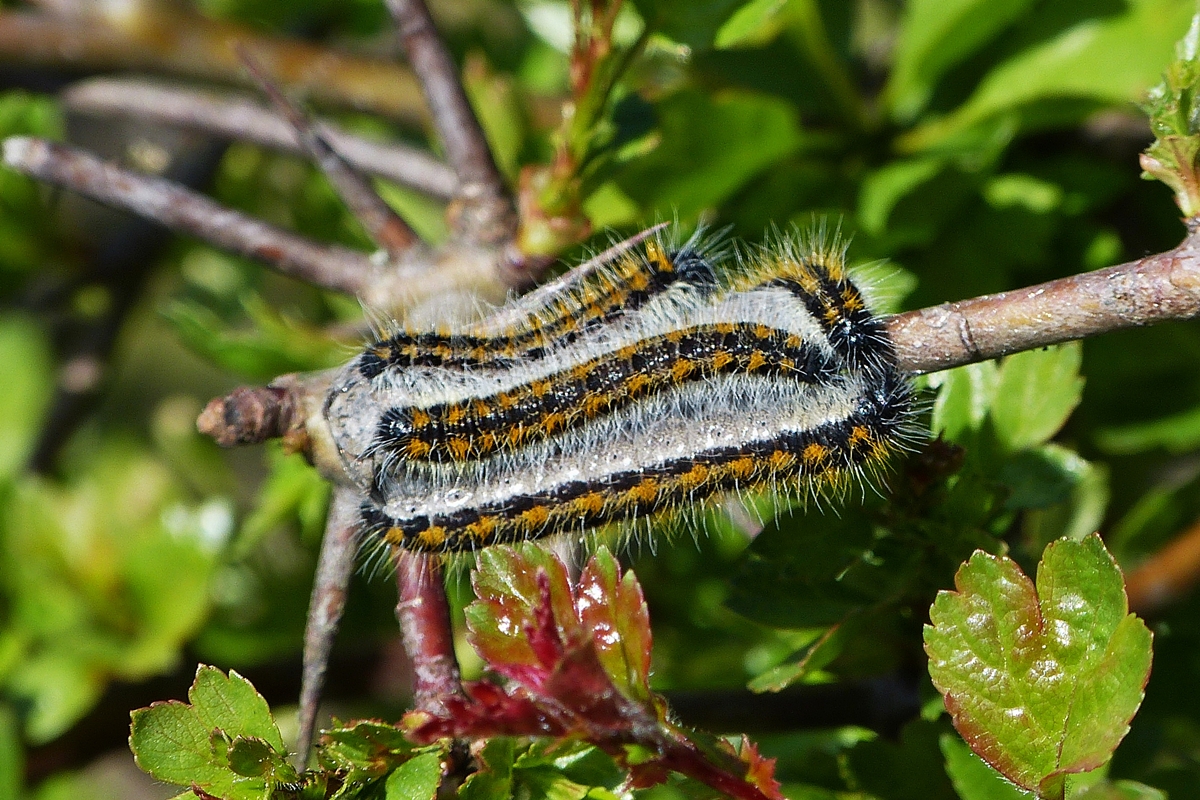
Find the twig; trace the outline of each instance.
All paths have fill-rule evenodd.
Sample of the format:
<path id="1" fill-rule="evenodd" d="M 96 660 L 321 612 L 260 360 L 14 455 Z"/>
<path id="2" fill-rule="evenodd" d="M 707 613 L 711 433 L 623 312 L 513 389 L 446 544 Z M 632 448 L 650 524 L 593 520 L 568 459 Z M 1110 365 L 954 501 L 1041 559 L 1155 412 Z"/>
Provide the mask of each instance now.
<path id="1" fill-rule="evenodd" d="M 0 11 L 0 61 L 30 66 L 68 67 L 90 71 L 143 70 L 248 85 L 231 43 L 242 42 L 260 53 L 273 80 L 322 102 L 370 111 L 421 125 L 428 117 L 416 80 L 408 69 L 382 60 L 359 58 L 300 41 L 265 36 L 250 29 L 157 4 L 93 3 L 89 14 L 71 18 L 28 12 Z"/>
<path id="2" fill-rule="evenodd" d="M 453 636 L 440 561 L 435 556 L 398 549 L 396 559 L 399 599 L 396 611 L 405 649 L 413 665 L 415 708 L 422 710 L 440 711 L 445 698 L 461 695 L 462 688 L 459 670 L 453 647 Z"/>
<path id="3" fill-rule="evenodd" d="M 137 78 L 95 78 L 77 83 L 63 92 L 62 101 L 68 109 L 93 115 L 126 115 L 194 130 L 233 140 L 247 141 L 284 152 L 303 153 L 304 149 L 293 127 L 281 116 L 248 99 L 177 87 Z M 438 199 L 448 200 L 455 194 L 458 182 L 452 169 L 425 151 L 400 143 L 382 143 L 355 136 L 326 121 L 317 121 L 318 131 L 342 157 L 358 170 L 408 186 Z"/>
<path id="4" fill-rule="evenodd" d="M 435 27 L 423 0 L 386 0 L 396 22 L 411 65 L 420 82 L 439 136 L 460 182 L 459 197 L 462 205 L 452 217 L 454 228 L 471 241 L 482 244 L 498 244 L 511 241 L 515 234 L 518 220 L 514 202 L 503 181 L 481 127 L 469 103 L 455 63 Z"/>
<path id="5" fill-rule="evenodd" d="M 378 271 L 366 255 L 340 246 L 320 244 L 222 206 L 204 196 L 169 181 L 122 169 L 72 147 L 29 137 L 9 137 L 2 146 L 5 164 L 20 172 L 78 192 L 103 203 L 135 212 L 174 231 L 194 236 L 229 251 L 260 261 L 291 276 L 317 286 L 352 293 L 366 293 Z"/>
<path id="6" fill-rule="evenodd" d="M 358 545 L 360 497 L 349 487 L 336 487 L 328 515 L 313 587 L 305 632 L 302 679 L 299 703 L 299 731 L 297 743 L 297 758 L 302 769 L 307 763 L 316 728 L 316 720 L 331 649 L 346 603 L 348 586 L 355 567 Z"/>
<path id="7" fill-rule="evenodd" d="M 1114 330 L 1188 318 L 1200 314 L 1200 234 L 1190 234 L 1178 247 L 1143 259 L 1018 290 L 994 294 L 896 315 L 888 321 L 888 328 L 896 348 L 901 369 L 918 374 L 937 371 Z"/>
<path id="8" fill-rule="evenodd" d="M 1131 610 L 1143 615 L 1153 615 L 1191 590 L 1200 582 L 1200 522 L 1198 520 L 1165 546 L 1126 575 L 1126 586 Z"/>
<path id="9" fill-rule="evenodd" d="M 356 219 L 362 224 L 373 241 L 385 249 L 394 261 L 398 262 L 420 239 L 408 224 L 386 204 L 366 179 L 356 172 L 330 145 L 314 127 L 302 110 L 288 99 L 278 87 L 273 84 L 248 49 L 239 48 L 239 52 L 248 70 L 254 77 L 263 91 L 291 125 L 308 153 L 326 176 Z"/>

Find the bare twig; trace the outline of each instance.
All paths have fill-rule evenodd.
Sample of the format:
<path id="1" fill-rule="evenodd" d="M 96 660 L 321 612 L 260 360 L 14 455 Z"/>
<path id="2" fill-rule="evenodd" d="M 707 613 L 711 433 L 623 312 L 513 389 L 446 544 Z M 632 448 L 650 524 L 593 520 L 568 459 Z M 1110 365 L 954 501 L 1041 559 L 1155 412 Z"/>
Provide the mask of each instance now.
<path id="1" fill-rule="evenodd" d="M 297 757 L 301 767 L 306 766 L 316 729 L 316 719 L 331 649 L 346 603 L 348 586 L 355 567 L 358 543 L 360 498 L 355 491 L 347 487 L 336 487 L 328 515 L 313 587 L 305 633 L 302 682 L 299 703 L 299 733 L 297 743 Z"/>
<path id="2" fill-rule="evenodd" d="M 901 369 L 914 373 L 933 372 L 1110 331 L 1193 317 L 1200 313 L 1200 234 L 1190 234 L 1177 248 L 1139 260 L 1022 289 L 960 301 L 897 315 L 888 320 L 888 328 L 896 348 Z"/>
<path id="3" fill-rule="evenodd" d="M 468 239 L 481 244 L 498 244 L 511 241 L 515 235 L 518 220 L 514 202 L 503 181 L 481 127 L 470 105 L 459 77 L 458 69 L 435 27 L 423 0 L 386 0 L 395 19 L 411 65 L 420 82 L 439 136 L 460 182 L 458 213 L 452 216 L 454 227 Z"/>
<path id="4" fill-rule="evenodd" d="M 230 251 L 265 263 L 284 273 L 317 286 L 353 293 L 365 293 L 378 272 L 366 255 L 337 245 L 320 244 L 224 207 L 206 197 L 166 180 L 125 170 L 75 148 L 29 137 L 12 137 L 4 141 L 4 164 L 25 174 L 78 192 L 103 203 L 129 210 L 180 233 L 191 235 Z"/>
<path id="5" fill-rule="evenodd" d="M 281 116 L 248 99 L 177 87 L 137 78 L 95 78 L 77 83 L 63 92 L 62 101 L 68 109 L 93 115 L 125 115 L 195 130 L 233 140 L 240 140 L 291 153 L 303 153 L 304 149 L 293 127 Z M 320 121 L 316 124 L 322 137 L 356 169 L 408 186 L 438 199 L 448 200 L 455 194 L 458 181 L 452 169 L 425 151 L 400 143 L 377 142 L 350 134 L 328 122 Z"/>
<path id="6" fill-rule="evenodd" d="M 414 668 L 414 704 L 417 709 L 444 712 L 442 700 L 462 693 L 460 674 L 453 647 L 453 635 L 440 560 L 435 556 L 398 549 L 396 558 L 399 601 L 396 610 L 404 645 Z"/>
<path id="7" fill-rule="evenodd" d="M 307 152 L 324 173 L 349 209 L 364 227 L 372 240 L 385 249 L 397 263 L 420 239 L 408 224 L 388 206 L 366 179 L 355 171 L 330 145 L 314 127 L 302 110 L 294 104 L 270 80 L 248 49 L 238 49 L 247 68 L 257 81 L 261 89 L 284 116 L 295 131 Z"/>
<path id="8" fill-rule="evenodd" d="M 91 71 L 136 69 L 246 85 L 246 79 L 232 46 L 237 41 L 253 47 L 263 60 L 273 80 L 293 90 L 301 91 L 320 102 L 353 107 L 420 124 L 428 118 L 416 79 L 406 68 L 381 60 L 354 57 L 300 41 L 265 36 L 238 25 L 216 21 L 163 4 L 93 3 L 88 13 L 78 17 L 0 10 L 0 61 L 25 66 L 67 67 Z"/>

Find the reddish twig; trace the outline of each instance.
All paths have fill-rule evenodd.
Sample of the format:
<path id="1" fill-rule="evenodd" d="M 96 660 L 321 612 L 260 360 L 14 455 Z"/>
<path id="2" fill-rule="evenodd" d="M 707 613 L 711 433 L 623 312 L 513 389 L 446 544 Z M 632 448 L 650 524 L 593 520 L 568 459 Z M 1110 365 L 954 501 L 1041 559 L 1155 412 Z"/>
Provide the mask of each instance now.
<path id="1" fill-rule="evenodd" d="M 462 696 L 461 678 L 453 645 L 453 635 L 441 564 L 437 557 L 398 549 L 396 556 L 397 581 L 399 596 L 396 612 L 405 649 L 413 665 L 414 673 L 414 708 L 445 714 L 444 702 L 447 698 Z"/>
<path id="2" fill-rule="evenodd" d="M 124 115 L 199 131 L 227 139 L 245 141 L 273 149 L 297 154 L 305 152 L 296 131 L 285 118 L 248 99 L 183 88 L 137 78 L 97 78 L 79 82 L 62 93 L 63 106 L 74 111 L 91 115 Z M 452 169 L 425 151 L 400 143 L 377 142 L 353 135 L 326 121 L 318 121 L 316 125 L 322 137 L 355 169 L 408 186 L 438 199 L 448 200 L 456 193 L 458 181 Z"/>
<path id="3" fill-rule="evenodd" d="M 1165 546 L 1126 575 L 1126 586 L 1130 609 L 1142 615 L 1154 614 L 1192 590 L 1200 581 L 1200 520 L 1188 528 Z"/>
<path id="4" fill-rule="evenodd" d="M 232 46 L 236 41 L 252 47 L 261 56 L 273 81 L 323 102 L 370 111 L 420 124 L 428 118 L 418 85 L 410 70 L 386 61 L 356 57 L 300 41 L 266 36 L 239 25 L 214 20 L 158 3 L 90 3 L 87 13 L 66 17 L 39 13 L 0 11 L 0 62 L 32 66 L 68 67 L 93 71 L 143 70 L 246 85 L 246 78 Z"/>
<path id="5" fill-rule="evenodd" d="M 388 206 L 366 179 L 355 171 L 330 145 L 315 128 L 303 111 L 289 100 L 278 87 L 274 85 L 248 50 L 241 49 L 240 54 L 249 72 L 254 76 L 262 90 L 291 125 L 305 149 L 326 176 L 350 211 L 363 226 L 372 240 L 385 249 L 393 260 L 398 262 L 420 239 L 407 223 Z"/>
<path id="6" fill-rule="evenodd" d="M 134 212 L 179 233 L 194 236 L 229 251 L 262 262 L 291 276 L 317 286 L 352 293 L 365 293 L 378 272 L 366 255 L 340 246 L 320 244 L 222 206 L 204 196 L 169 181 L 125 170 L 72 147 L 28 137 L 11 137 L 4 142 L 4 164 L 27 175 L 71 189 L 103 203 Z"/>
<path id="7" fill-rule="evenodd" d="M 436 29 L 423 0 L 386 0 L 395 19 L 410 63 L 420 82 L 436 128 L 449 160 L 459 179 L 459 204 L 451 218 L 455 228 L 470 241 L 485 244 L 500 244 L 513 240 L 518 221 L 514 202 L 503 181 L 481 127 L 469 103 L 456 65 Z"/>
<path id="8" fill-rule="evenodd" d="M 318 710 L 331 649 L 346 603 L 348 586 L 354 570 L 358 547 L 360 497 L 355 491 L 347 487 L 336 487 L 328 515 L 313 587 L 305 631 L 302 680 L 299 702 L 299 732 L 297 742 L 297 758 L 302 768 L 306 765 L 314 738 Z"/>

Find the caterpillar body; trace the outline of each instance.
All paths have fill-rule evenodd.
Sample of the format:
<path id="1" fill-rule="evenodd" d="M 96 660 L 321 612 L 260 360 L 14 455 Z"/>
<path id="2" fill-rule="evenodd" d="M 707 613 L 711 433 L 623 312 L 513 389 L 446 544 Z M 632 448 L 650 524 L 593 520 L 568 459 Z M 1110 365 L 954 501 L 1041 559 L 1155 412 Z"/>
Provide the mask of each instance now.
<path id="1" fill-rule="evenodd" d="M 659 516 L 732 491 L 766 489 L 796 495 L 838 490 L 882 465 L 911 431 L 912 395 L 881 324 L 847 274 L 841 241 L 817 234 L 757 252 L 739 270 L 718 270 L 719 251 L 695 239 L 677 248 L 655 238 L 620 257 L 615 265 L 555 298 L 531 305 L 502 326 L 485 321 L 460 331 L 400 332 L 373 344 L 337 377 L 324 411 L 345 468 L 366 495 L 361 514 L 368 535 L 393 545 L 425 551 L 460 551 Z"/>

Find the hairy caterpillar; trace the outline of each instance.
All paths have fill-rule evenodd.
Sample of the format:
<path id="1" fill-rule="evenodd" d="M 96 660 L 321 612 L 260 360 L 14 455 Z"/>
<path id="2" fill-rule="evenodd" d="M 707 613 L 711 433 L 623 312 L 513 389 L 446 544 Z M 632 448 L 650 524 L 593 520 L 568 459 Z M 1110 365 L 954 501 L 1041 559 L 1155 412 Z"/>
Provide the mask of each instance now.
<path id="1" fill-rule="evenodd" d="M 722 254 L 694 239 L 676 248 L 654 238 L 620 257 L 613 266 L 557 297 L 530 305 L 503 326 L 485 321 L 460 331 L 399 332 L 372 345 L 338 376 L 324 410 L 346 469 L 368 496 L 361 513 L 368 533 L 390 544 L 432 552 L 466 550 L 660 515 L 730 491 L 760 489 L 805 494 L 837 489 L 875 469 L 901 444 L 911 425 L 911 388 L 899 372 L 885 331 L 844 269 L 845 246 L 823 231 L 756 252 L 737 270 L 717 269 Z"/>

